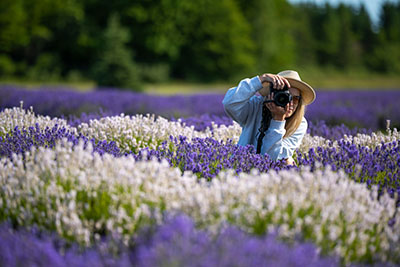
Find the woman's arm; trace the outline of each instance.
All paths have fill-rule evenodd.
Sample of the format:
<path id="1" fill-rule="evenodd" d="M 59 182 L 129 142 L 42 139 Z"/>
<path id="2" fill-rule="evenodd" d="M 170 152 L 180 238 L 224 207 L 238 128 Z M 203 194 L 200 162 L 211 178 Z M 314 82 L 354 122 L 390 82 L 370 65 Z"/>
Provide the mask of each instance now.
<path id="1" fill-rule="evenodd" d="M 233 88 L 229 89 L 225 96 L 223 100 L 224 109 L 229 116 L 241 125 L 243 125 L 246 123 L 247 117 L 250 112 L 254 112 L 255 102 L 251 101 L 251 97 L 258 91 L 264 96 L 268 94 L 270 85 L 277 89 L 282 89 L 286 86 L 290 87 L 289 82 L 285 78 L 272 74 L 266 73 L 259 76 L 254 77 L 250 79 L 245 79 L 240 82 L 238 86 Z"/>
<path id="2" fill-rule="evenodd" d="M 249 99 L 254 96 L 256 92 L 263 88 L 262 84 L 258 76 L 249 79 L 249 78 L 241 80 L 237 87 L 232 88 L 228 90 L 223 100 L 223 105 L 226 112 L 230 117 L 241 125 L 245 124 L 249 113 L 256 111 L 255 110 L 255 102 Z"/>

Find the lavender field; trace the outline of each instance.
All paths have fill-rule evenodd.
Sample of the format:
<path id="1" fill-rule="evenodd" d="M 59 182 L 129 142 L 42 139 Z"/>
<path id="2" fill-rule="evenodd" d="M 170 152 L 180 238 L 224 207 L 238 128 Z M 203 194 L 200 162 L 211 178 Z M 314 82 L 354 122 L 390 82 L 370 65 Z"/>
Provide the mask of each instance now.
<path id="1" fill-rule="evenodd" d="M 257 154 L 252 146 L 242 147 L 236 145 L 241 131 L 240 126 L 225 116 L 221 101 L 224 95 L 159 96 L 107 90 L 82 93 L 55 89 L 28 90 L 2 85 L 0 92 L 0 266 L 286 266 L 398 266 L 400 262 L 400 198 L 400 134 L 396 129 L 400 124 L 400 108 L 396 100 L 400 98 L 400 91 L 340 91 L 318 92 L 317 100 L 305 112 L 310 128 L 294 157 L 297 166 L 289 166 Z"/>
<path id="2" fill-rule="evenodd" d="M 91 119 L 107 116 L 124 114 L 128 115 L 145 114 L 154 114 L 169 119 L 185 118 L 200 131 L 211 125 L 210 120 L 214 121 L 218 124 L 232 125 L 231 120 L 227 118 L 221 103 L 223 98 L 222 94 L 175 95 L 169 96 L 153 95 L 108 89 L 83 93 L 61 88 L 45 88 L 27 89 L 11 86 L 1 85 L 0 90 L 0 108 L 9 108 L 19 106 L 22 100 L 26 109 L 32 106 L 37 114 L 46 115 L 53 117 L 62 117 L 69 120 L 73 124 L 77 125 L 82 122 L 87 122 Z M 400 108 L 396 101 L 400 98 L 400 91 L 348 91 L 343 90 L 339 91 L 319 91 L 318 96 L 313 105 L 309 106 L 307 112 L 307 119 L 315 124 L 323 121 L 330 126 L 337 126 L 343 123 L 350 128 L 359 128 L 377 130 L 386 130 L 386 121 L 391 120 L 392 127 L 400 128 Z"/>

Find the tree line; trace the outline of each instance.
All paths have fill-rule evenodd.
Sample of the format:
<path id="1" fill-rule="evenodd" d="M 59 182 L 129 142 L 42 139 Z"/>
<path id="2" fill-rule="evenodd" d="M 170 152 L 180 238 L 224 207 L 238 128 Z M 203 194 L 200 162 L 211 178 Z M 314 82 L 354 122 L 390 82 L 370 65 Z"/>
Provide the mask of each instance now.
<path id="1" fill-rule="evenodd" d="M 172 78 L 196 81 L 226 81 L 261 72 L 276 72 L 283 69 L 308 67 L 336 69 L 342 71 L 350 71 L 356 69 L 384 73 L 400 73 L 400 2 L 384 2 L 378 25 L 373 25 L 366 9 L 363 5 L 356 7 L 343 4 L 335 5 L 320 5 L 308 3 L 292 4 L 285 0 L 200 0 L 192 1 L 170 0 L 40 0 L 2 0 L 0 4 L 0 77 L 7 77 L 35 79 L 91 79 L 101 86 L 113 86 L 138 90 L 142 82 L 161 82 Z"/>

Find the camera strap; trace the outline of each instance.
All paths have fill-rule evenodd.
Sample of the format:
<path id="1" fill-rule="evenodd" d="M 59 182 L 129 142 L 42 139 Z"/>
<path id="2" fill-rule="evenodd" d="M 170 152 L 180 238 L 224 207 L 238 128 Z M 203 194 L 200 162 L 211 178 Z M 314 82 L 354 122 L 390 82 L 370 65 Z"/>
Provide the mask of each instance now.
<path id="1" fill-rule="evenodd" d="M 272 115 L 270 111 L 265 105 L 265 103 L 272 101 L 270 100 L 265 100 L 262 105 L 263 105 L 262 110 L 262 116 L 261 125 L 258 131 L 259 131 L 259 134 L 257 142 L 257 148 L 256 153 L 260 155 L 263 140 L 265 133 L 268 129 L 269 128 L 272 117 Z"/>

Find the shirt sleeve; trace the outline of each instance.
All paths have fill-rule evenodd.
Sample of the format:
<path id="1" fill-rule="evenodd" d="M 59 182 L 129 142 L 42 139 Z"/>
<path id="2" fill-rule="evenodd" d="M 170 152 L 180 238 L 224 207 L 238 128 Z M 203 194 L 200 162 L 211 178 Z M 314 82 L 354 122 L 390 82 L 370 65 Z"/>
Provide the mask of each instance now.
<path id="1" fill-rule="evenodd" d="M 265 137 L 263 139 L 263 143 L 261 151 L 264 153 L 268 153 L 270 157 L 274 160 L 283 159 L 287 158 L 292 157 L 294 152 L 300 145 L 305 134 L 307 130 L 308 125 L 307 121 L 304 117 L 298 129 L 290 136 L 286 138 L 283 138 L 286 132 L 285 127 L 285 121 L 276 121 L 272 119 L 269 128 L 266 133 Z"/>
<path id="2" fill-rule="evenodd" d="M 239 85 L 228 90 L 222 102 L 225 110 L 228 115 L 234 120 L 243 126 L 246 122 L 249 114 L 255 110 L 256 102 L 251 99 L 255 94 L 258 91 L 262 88 L 262 84 L 258 76 L 249 79 L 249 78 L 240 81 Z"/>

